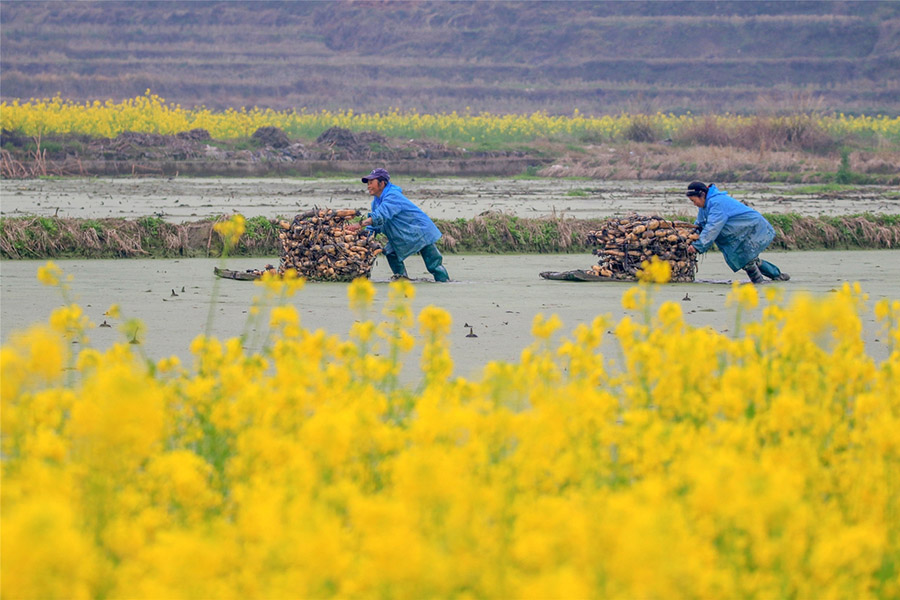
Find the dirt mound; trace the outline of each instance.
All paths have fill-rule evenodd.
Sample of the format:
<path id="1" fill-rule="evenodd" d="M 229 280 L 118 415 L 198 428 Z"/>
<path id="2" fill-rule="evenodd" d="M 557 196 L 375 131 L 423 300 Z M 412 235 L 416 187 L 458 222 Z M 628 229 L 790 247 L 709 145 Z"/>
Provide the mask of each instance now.
<path id="1" fill-rule="evenodd" d="M 265 126 L 258 129 L 252 134 L 251 138 L 260 144 L 266 146 L 270 146 L 274 148 L 283 148 L 289 146 L 291 143 L 288 137 L 284 131 L 277 127 L 271 126 Z"/>
<path id="2" fill-rule="evenodd" d="M 200 128 L 196 128 L 188 131 L 179 132 L 176 137 L 183 140 L 202 141 L 207 141 L 211 140 L 211 135 L 207 130 Z"/>
<path id="3" fill-rule="evenodd" d="M 141 147 L 154 147 L 163 146 L 167 144 L 169 136 L 158 134 L 127 131 L 119 134 L 115 139 L 115 143 L 120 146 L 125 145 L 129 145 Z"/>
<path id="4" fill-rule="evenodd" d="M 324 147 L 330 159 L 342 159 L 369 158 L 368 153 L 368 145 L 362 141 L 358 135 L 349 130 L 335 126 L 330 128 L 324 132 L 316 139 L 316 143 Z"/>
<path id="5" fill-rule="evenodd" d="M 126 131 L 111 139 L 72 134 L 50 135 L 34 138 L 12 131 L 3 131 L 0 158 L 0 177 L 18 179 L 41 176 L 168 175 L 187 174 L 198 175 L 256 176 L 275 173 L 305 175 L 323 172 L 355 172 L 375 161 L 384 164 L 404 165 L 401 170 L 423 174 L 466 174 L 507 175 L 520 173 L 533 164 L 545 163 L 545 159 L 535 158 L 533 163 L 520 152 L 471 152 L 442 143 L 415 139 L 391 139 L 375 131 L 354 132 L 340 127 L 328 128 L 312 143 L 291 140 L 279 127 L 265 126 L 253 133 L 249 147 L 246 140 L 214 140 L 206 129 L 197 128 L 171 135 Z"/>
<path id="6" fill-rule="evenodd" d="M 112 140 L 106 139 L 94 140 L 80 153 L 87 158 L 99 157 L 105 160 L 122 161 L 136 161 L 184 160 L 198 157 L 201 153 L 201 143 L 190 138 L 182 138 L 178 136 L 136 132 L 129 131 L 120 134 Z"/>
<path id="7" fill-rule="evenodd" d="M 26 136 L 22 135 L 17 132 L 2 129 L 0 132 L 0 147 L 6 147 L 8 144 L 14 147 L 20 148 L 25 147 L 32 140 Z"/>

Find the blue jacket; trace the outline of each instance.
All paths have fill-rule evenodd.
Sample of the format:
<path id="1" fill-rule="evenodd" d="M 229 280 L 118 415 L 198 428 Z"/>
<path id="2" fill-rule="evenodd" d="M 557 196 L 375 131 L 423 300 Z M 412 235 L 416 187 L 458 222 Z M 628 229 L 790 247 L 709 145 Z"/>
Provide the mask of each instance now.
<path id="1" fill-rule="evenodd" d="M 714 243 L 722 252 L 729 267 L 736 273 L 755 258 L 770 245 L 775 236 L 775 230 L 760 213 L 733 198 L 725 192 L 718 190 L 715 185 L 710 185 L 707 194 L 705 206 L 699 209 L 695 224 L 702 227 L 699 239 L 692 244 L 701 253 L 707 252 Z"/>
<path id="2" fill-rule="evenodd" d="M 384 233 L 389 241 L 384 251 L 396 254 L 400 260 L 418 252 L 423 248 L 438 241 L 443 236 L 431 219 L 419 208 L 403 195 L 401 188 L 388 182 L 381 195 L 373 198 L 369 215 L 372 220 L 371 229 L 377 233 Z"/>

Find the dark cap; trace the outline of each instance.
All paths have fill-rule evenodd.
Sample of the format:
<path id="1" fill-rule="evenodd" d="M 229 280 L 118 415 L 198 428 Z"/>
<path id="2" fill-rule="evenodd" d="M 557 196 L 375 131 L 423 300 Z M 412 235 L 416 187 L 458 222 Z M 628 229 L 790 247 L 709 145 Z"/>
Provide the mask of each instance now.
<path id="1" fill-rule="evenodd" d="M 381 179 L 385 181 L 389 181 L 390 177 L 387 170 L 382 168 L 375 168 L 371 173 L 366 176 L 362 177 L 362 182 L 367 184 L 369 180 L 377 179 Z"/>
<path id="2" fill-rule="evenodd" d="M 689 184 L 686 196 L 690 197 L 695 196 L 699 196 L 708 192 L 708 187 L 701 182 L 696 181 Z"/>

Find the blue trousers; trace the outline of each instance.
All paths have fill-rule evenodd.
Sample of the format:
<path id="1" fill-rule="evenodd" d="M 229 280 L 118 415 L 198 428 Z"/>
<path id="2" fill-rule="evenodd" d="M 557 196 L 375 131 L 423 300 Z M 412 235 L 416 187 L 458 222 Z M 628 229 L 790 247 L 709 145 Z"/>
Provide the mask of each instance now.
<path id="1" fill-rule="evenodd" d="M 450 280 L 449 275 L 446 269 L 442 264 L 442 256 L 435 244 L 430 244 L 421 249 L 418 253 L 422 256 L 424 262 L 427 270 L 434 276 L 435 281 L 442 282 L 446 282 Z M 393 274 L 397 276 L 408 277 L 404 261 L 397 256 L 394 252 L 387 252 L 384 253 Z"/>

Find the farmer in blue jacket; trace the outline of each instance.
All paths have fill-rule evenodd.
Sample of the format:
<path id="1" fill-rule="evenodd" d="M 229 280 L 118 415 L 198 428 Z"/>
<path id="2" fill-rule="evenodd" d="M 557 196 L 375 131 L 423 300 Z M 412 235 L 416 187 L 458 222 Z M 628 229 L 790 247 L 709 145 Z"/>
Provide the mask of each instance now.
<path id="1" fill-rule="evenodd" d="M 401 188 L 391 183 L 387 170 L 377 167 L 368 175 L 362 178 L 362 182 L 367 184 L 368 193 L 373 196 L 370 213 L 356 228 L 364 226 L 376 233 L 383 233 L 388 239 L 384 252 L 395 278 L 408 277 L 403 260 L 416 252 L 421 255 L 427 269 L 434 277 L 435 281 L 446 282 L 450 279 L 446 268 L 442 266 L 442 255 L 434 244 L 443 236 L 431 219 L 419 208 L 403 195 Z"/>
<path id="2" fill-rule="evenodd" d="M 701 182 L 691 182 L 686 193 L 698 210 L 698 214 L 695 223 L 700 229 L 700 237 L 688 247 L 689 252 L 705 253 L 714 243 L 721 251 L 729 267 L 735 272 L 743 268 L 755 285 L 765 281 L 764 276 L 774 280 L 786 281 L 790 279 L 789 275 L 770 262 L 759 259 L 759 254 L 769 246 L 775 236 L 774 228 L 760 213 L 733 198 L 725 192 L 718 190 L 714 183 L 707 186 Z"/>

